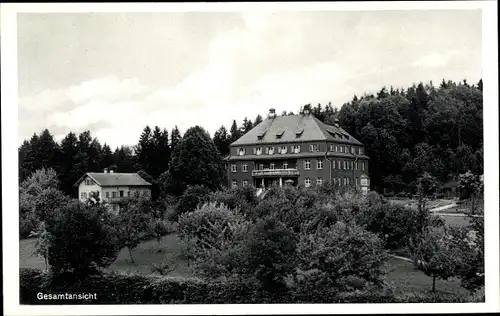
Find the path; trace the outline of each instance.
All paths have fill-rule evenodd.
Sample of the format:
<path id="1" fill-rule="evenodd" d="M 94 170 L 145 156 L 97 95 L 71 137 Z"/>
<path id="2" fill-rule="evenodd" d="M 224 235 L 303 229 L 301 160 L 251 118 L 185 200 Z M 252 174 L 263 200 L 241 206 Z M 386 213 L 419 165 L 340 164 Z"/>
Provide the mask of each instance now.
<path id="1" fill-rule="evenodd" d="M 434 213 L 438 213 L 438 215 L 456 217 L 465 217 L 470 215 L 463 213 L 442 213 L 441 211 L 455 207 L 459 207 L 458 206 L 456 203 L 452 203 L 447 205 L 431 209 L 430 208 L 430 212 Z M 483 215 L 471 215 L 474 217 L 483 217 Z"/>

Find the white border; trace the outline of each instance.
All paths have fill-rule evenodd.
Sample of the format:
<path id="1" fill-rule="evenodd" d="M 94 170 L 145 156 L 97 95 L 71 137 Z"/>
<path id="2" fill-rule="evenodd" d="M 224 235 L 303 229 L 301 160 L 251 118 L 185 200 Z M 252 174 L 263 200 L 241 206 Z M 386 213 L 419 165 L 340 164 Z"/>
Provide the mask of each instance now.
<path id="1" fill-rule="evenodd" d="M 180 315 L 195 314 L 285 314 L 312 314 L 331 313 L 342 314 L 365 313 L 425 313 L 448 312 L 458 313 L 479 312 L 495 312 L 500 310 L 499 297 L 499 218 L 498 119 L 498 56 L 497 1 L 456 1 L 450 2 L 356 2 L 342 3 L 338 2 L 260 3 L 178 3 L 174 4 L 136 3 L 98 4 L 90 3 L 42 4 L 38 3 L 22 4 L 1 4 L 1 65 L 2 162 L 2 194 L 3 226 L 4 306 L 6 315 L 72 315 L 95 314 L 176 314 Z M 405 10 L 462 10 L 483 9 L 483 66 L 483 70 L 484 92 L 485 195 L 486 223 L 486 302 L 473 304 L 307 304 L 239 305 L 123 305 L 89 306 L 82 305 L 66 306 L 19 306 L 19 285 L 18 200 L 18 176 L 17 135 L 18 128 L 17 93 L 17 52 L 16 13 L 127 12 L 211 11 L 218 12 L 259 10 L 274 11 L 316 11 L 331 10 L 340 11 Z"/>

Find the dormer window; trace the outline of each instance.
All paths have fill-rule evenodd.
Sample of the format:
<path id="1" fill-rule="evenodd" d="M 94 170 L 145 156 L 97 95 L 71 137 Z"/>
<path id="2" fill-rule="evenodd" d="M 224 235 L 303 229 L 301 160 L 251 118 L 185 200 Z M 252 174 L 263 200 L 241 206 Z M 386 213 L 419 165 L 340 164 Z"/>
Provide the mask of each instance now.
<path id="1" fill-rule="evenodd" d="M 274 154 L 274 147 L 268 147 L 267 150 L 267 154 L 272 155 Z"/>
<path id="2" fill-rule="evenodd" d="M 284 129 L 279 130 L 276 134 L 276 138 L 278 139 L 281 139 L 283 134 L 284 134 Z"/>
<path id="3" fill-rule="evenodd" d="M 300 129 L 297 129 L 295 133 L 297 138 L 298 138 L 302 135 L 304 130 L 303 128 L 298 128 Z"/>
<path id="4" fill-rule="evenodd" d="M 265 136 L 266 131 L 262 131 L 258 133 L 257 136 L 258 140 L 263 140 L 264 134 Z"/>
<path id="5" fill-rule="evenodd" d="M 238 151 L 238 155 L 241 156 L 245 155 L 245 148 L 239 148 Z"/>

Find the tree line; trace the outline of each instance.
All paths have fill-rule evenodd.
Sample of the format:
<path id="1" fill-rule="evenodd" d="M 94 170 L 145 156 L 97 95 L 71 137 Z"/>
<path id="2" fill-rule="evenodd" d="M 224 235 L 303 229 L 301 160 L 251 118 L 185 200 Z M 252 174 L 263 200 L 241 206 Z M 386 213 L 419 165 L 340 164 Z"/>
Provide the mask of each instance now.
<path id="1" fill-rule="evenodd" d="M 342 105 L 340 111 L 331 104 L 304 105 L 300 110 L 308 109 L 320 120 L 332 126 L 337 118 L 342 127 L 365 145 L 367 154 L 370 158 L 370 173 L 372 189 L 379 191 L 387 190 L 393 192 L 416 192 L 416 179 L 426 171 L 443 183 L 467 171 L 477 174 L 483 174 L 483 159 L 482 80 L 473 85 L 463 82 L 443 81 L 436 87 L 433 83 L 413 85 L 405 89 L 384 86 L 376 95 L 367 93 L 360 97 L 355 95 L 352 100 Z M 102 144 L 88 130 L 79 134 L 69 133 L 58 143 L 47 129 L 23 142 L 19 149 L 19 181 L 23 181 L 36 170 L 43 168 L 52 168 L 57 172 L 62 190 L 65 194 L 75 195 L 73 185 L 85 172 L 100 172 L 105 168 L 111 168 L 118 172 L 140 172 L 149 181 L 154 182 L 157 197 L 168 174 L 174 152 L 182 140 L 182 136 L 177 126 L 169 132 L 165 128 L 145 126 L 135 146 L 122 146 L 112 151 L 108 144 Z M 239 124 L 234 119 L 229 129 L 222 125 L 210 139 L 221 157 L 229 155 L 229 145 L 261 122 L 263 118 L 259 115 L 253 120 L 247 117 Z M 284 111 L 281 115 L 293 115 L 293 112 Z"/>

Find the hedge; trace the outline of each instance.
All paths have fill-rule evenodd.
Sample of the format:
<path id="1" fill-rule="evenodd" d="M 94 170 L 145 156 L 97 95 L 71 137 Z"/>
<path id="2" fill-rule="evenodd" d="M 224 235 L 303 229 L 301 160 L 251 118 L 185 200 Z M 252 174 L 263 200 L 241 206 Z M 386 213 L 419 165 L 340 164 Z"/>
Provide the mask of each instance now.
<path id="1" fill-rule="evenodd" d="M 111 273 L 98 276 L 88 277 L 82 280 L 76 280 L 70 275 L 54 276 L 48 273 L 33 269 L 20 269 L 20 304 L 38 305 L 91 304 L 219 304 L 286 303 L 374 303 L 465 302 L 471 299 L 467 297 L 454 295 L 409 293 L 404 295 L 396 296 L 386 291 L 357 291 L 332 295 L 325 295 L 321 298 L 310 299 L 305 293 L 295 292 L 290 289 L 272 293 L 261 290 L 254 284 L 250 282 L 209 282 L 195 278 L 180 278 L 157 276 L 124 275 Z M 48 294 L 69 293 L 97 293 L 97 300 L 40 300 L 36 297 L 38 293 Z"/>

